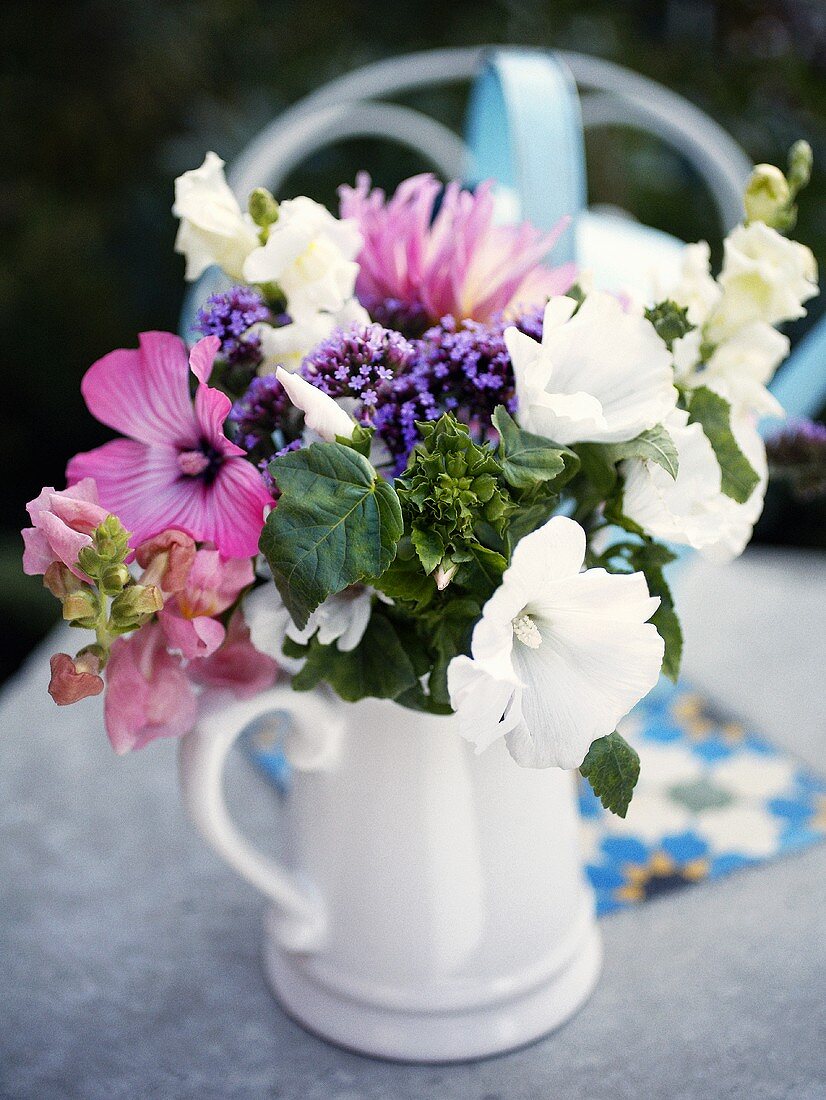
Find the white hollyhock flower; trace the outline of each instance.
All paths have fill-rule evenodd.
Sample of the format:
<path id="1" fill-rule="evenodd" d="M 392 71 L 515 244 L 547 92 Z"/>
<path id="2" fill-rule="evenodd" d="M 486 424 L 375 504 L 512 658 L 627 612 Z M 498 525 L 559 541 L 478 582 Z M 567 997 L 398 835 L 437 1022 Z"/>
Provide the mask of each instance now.
<path id="1" fill-rule="evenodd" d="M 276 370 L 276 377 L 284 388 L 293 405 L 302 410 L 304 414 L 305 427 L 327 442 L 334 442 L 337 436 L 351 438 L 355 427 L 355 422 L 338 404 L 335 400 L 297 374 L 291 374 L 280 367 Z"/>
<path id="2" fill-rule="evenodd" d="M 363 586 L 353 586 L 325 600 L 310 616 L 306 626 L 302 631 L 295 625 L 275 585 L 270 583 L 257 588 L 245 598 L 244 615 L 250 630 L 250 638 L 255 648 L 271 657 L 291 673 L 297 672 L 303 666 L 304 660 L 286 657 L 283 652 L 284 640 L 288 638 L 304 645 L 316 634 L 320 643 L 326 645 L 334 644 L 342 652 L 352 651 L 360 643 L 370 619 L 373 590 Z"/>
<path id="3" fill-rule="evenodd" d="M 224 176 L 224 162 L 213 152 L 208 152 L 201 167 L 185 173 L 175 180 L 175 201 L 171 212 L 181 220 L 175 243 L 175 250 L 186 257 L 186 280 L 195 280 L 210 266 L 217 264 L 233 279 L 241 279 L 245 260 L 259 245 L 258 229 L 249 217 L 243 213 Z"/>
<path id="4" fill-rule="evenodd" d="M 652 537 L 674 543 L 688 545 L 700 550 L 715 543 L 720 535 L 719 499 L 721 495 L 721 471 L 711 445 L 699 423 L 689 424 L 687 411 L 675 408 L 663 424 L 674 443 L 678 457 L 678 473 L 675 479 L 657 463 L 635 459 L 626 460 L 619 465 L 623 480 L 622 512 Z"/>
<path id="5" fill-rule="evenodd" d="M 603 293 L 591 294 L 572 317 L 576 304 L 570 297 L 551 298 L 545 310 L 541 345 L 512 326 L 505 330 L 505 340 L 514 369 L 520 425 L 560 444 L 587 442 L 609 443 L 626 441 L 661 422 L 677 402 L 670 354 L 647 319 L 626 313 L 614 297 Z"/>
<path id="6" fill-rule="evenodd" d="M 362 245 L 362 238 L 353 220 L 337 220 L 323 205 L 303 196 L 280 203 L 278 220 L 270 226 L 266 243 L 248 256 L 243 267 L 244 278 L 251 283 L 276 282 L 286 297 L 288 312 L 294 321 L 304 321 L 321 311 L 336 313 L 352 297 L 359 268 L 354 261 Z"/>
<path id="7" fill-rule="evenodd" d="M 743 326 L 754 321 L 776 324 L 804 316 L 806 312 L 802 303 L 817 294 L 817 265 L 811 250 L 798 242 L 788 239 L 762 222 L 754 222 L 748 225 L 736 227 L 725 240 L 723 268 L 718 280 L 723 292 L 721 299 L 708 318 L 706 334 L 713 344 L 721 342 Z"/>
<path id="8" fill-rule="evenodd" d="M 448 668 L 448 686 L 462 736 L 475 744 L 479 752 L 504 734 L 510 753 L 521 766 L 578 768 L 593 741 L 612 732 L 621 718 L 657 683 L 663 656 L 663 641 L 649 620 L 660 600 L 650 597 L 643 574 L 616 575 L 597 568 L 582 572 L 586 543 L 585 531 L 575 521 L 558 515 L 519 542 L 500 586 L 487 603 L 472 635 L 471 656 L 457 656 Z"/>

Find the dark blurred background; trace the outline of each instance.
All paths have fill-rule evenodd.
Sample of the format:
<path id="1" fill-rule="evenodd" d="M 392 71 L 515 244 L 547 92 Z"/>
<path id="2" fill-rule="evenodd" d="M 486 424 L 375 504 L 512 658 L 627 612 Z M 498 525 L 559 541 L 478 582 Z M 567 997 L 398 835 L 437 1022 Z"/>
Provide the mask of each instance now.
<path id="1" fill-rule="evenodd" d="M 802 201 L 796 237 L 812 247 L 822 267 L 826 267 L 826 9 L 824 0 L 411 0 L 206 0 L 173 4 L 144 0 L 54 4 L 7 0 L 2 11 L 0 142 L 5 150 L 0 178 L 0 306 L 5 392 L 0 407 L 0 462 L 5 473 L 0 509 L 0 678 L 8 674 L 53 621 L 57 603 L 19 569 L 24 505 L 45 483 L 62 487 L 66 459 L 106 438 L 85 411 L 79 392 L 80 376 L 95 359 L 116 346 L 135 346 L 138 330 L 175 329 L 184 288 L 182 259 L 172 252 L 176 225 L 170 212 L 174 176 L 199 164 L 208 148 L 231 160 L 260 128 L 293 101 L 338 74 L 374 59 L 431 47 L 486 43 L 517 43 L 573 49 L 618 61 L 685 95 L 729 130 L 754 159 L 783 164 L 789 144 L 802 135 L 815 147 L 815 175 Z M 648 223 L 690 240 L 708 236 L 719 251 L 711 203 L 683 164 L 646 139 L 615 129 L 588 138 L 589 182 L 591 201 L 618 203 Z M 393 148 L 352 143 L 315 157 L 287 188 L 333 203 L 336 186 L 365 165 L 379 183 L 389 187 L 422 166 Z M 823 505 L 797 506 L 775 488 L 757 539 L 800 545 L 824 545 L 826 522 Z M 458 127 L 465 103 L 456 89 L 422 94 L 415 105 Z M 817 300 L 791 335 L 796 339 L 824 308 Z"/>

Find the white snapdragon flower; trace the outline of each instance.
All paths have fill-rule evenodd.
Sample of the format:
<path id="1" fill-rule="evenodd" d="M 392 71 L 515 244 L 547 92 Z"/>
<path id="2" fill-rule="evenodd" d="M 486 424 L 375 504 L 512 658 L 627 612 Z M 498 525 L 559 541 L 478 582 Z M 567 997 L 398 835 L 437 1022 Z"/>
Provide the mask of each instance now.
<path id="1" fill-rule="evenodd" d="M 351 298 L 335 313 L 319 312 L 277 328 L 265 323 L 256 324 L 252 330 L 260 338 L 263 361 L 258 373 L 264 375 L 274 373 L 278 365 L 292 373 L 299 369 L 305 357 L 337 328 L 344 328 L 354 323 L 370 324 L 370 316 L 355 298 Z"/>
<path id="2" fill-rule="evenodd" d="M 232 279 L 241 279 L 245 260 L 259 245 L 258 230 L 249 216 L 243 213 L 224 176 L 224 162 L 213 152 L 208 152 L 201 167 L 184 173 L 175 180 L 175 201 L 171 212 L 181 220 L 175 243 L 175 250 L 186 257 L 186 280 L 198 279 L 208 267 L 218 264 Z"/>
<path id="3" fill-rule="evenodd" d="M 511 326 L 505 330 L 505 340 L 514 369 L 520 426 L 563 445 L 581 442 L 625 442 L 661 422 L 677 402 L 670 354 L 647 319 L 626 313 L 614 297 L 604 293 L 590 294 L 574 315 L 576 304 L 570 297 L 552 298 L 545 309 L 541 344 Z"/>
<path id="4" fill-rule="evenodd" d="M 578 768 L 593 741 L 612 732 L 621 718 L 657 683 L 664 651 L 662 640 L 649 620 L 660 600 L 650 597 L 643 574 L 617 575 L 596 568 L 582 572 L 586 543 L 585 531 L 575 521 L 558 515 L 519 542 L 500 586 L 487 603 L 472 635 L 471 656 L 454 657 L 447 672 L 451 702 L 458 715 L 459 732 L 481 751 L 504 734 L 510 753 L 521 766 Z"/>
<path id="5" fill-rule="evenodd" d="M 623 482 L 622 510 L 624 514 L 652 537 L 702 550 L 713 545 L 720 535 L 719 501 L 721 494 L 721 471 L 712 447 L 700 424 L 688 424 L 688 412 L 675 408 L 663 424 L 676 447 L 678 458 L 678 473 L 675 479 L 657 463 L 631 458 L 619 464 Z"/>
<path id="6" fill-rule="evenodd" d="M 723 384 L 729 392 L 732 405 L 736 412 L 749 410 L 761 416 L 784 416 L 783 408 L 767 388 L 779 365 L 789 355 L 790 343 L 788 338 L 764 321 L 754 321 L 743 326 L 722 343 L 717 346 L 703 369 L 693 371 L 685 380 L 689 386 Z"/>
<path id="7" fill-rule="evenodd" d="M 721 290 L 710 269 L 710 248 L 707 242 L 703 241 L 688 245 L 683 249 L 680 277 L 676 285 L 670 288 L 665 288 L 662 297 L 671 299 L 687 310 L 687 316 L 692 325 L 702 326 L 721 296 Z"/>
<path id="8" fill-rule="evenodd" d="M 802 303 L 817 294 L 817 265 L 811 250 L 798 242 L 788 239 L 762 222 L 736 227 L 724 241 L 724 263 L 719 279 L 722 295 L 706 322 L 706 334 L 712 343 L 720 343 L 745 325 L 755 321 L 762 321 L 772 325 L 804 316 L 806 311 Z"/>
<path id="9" fill-rule="evenodd" d="M 256 589 L 248 595 L 244 603 L 244 615 L 250 630 L 250 638 L 255 648 L 271 657 L 289 672 L 296 673 L 302 666 L 304 660 L 286 657 L 282 652 L 286 637 L 300 644 L 306 644 L 315 634 L 322 645 L 334 644 L 341 652 L 351 652 L 360 642 L 370 620 L 373 590 L 365 586 L 356 585 L 326 599 L 310 616 L 306 627 L 302 630 L 295 625 L 275 585 L 270 583 Z"/>
<path id="10" fill-rule="evenodd" d="M 276 372 L 276 377 L 284 388 L 291 402 L 304 413 L 305 427 L 327 442 L 334 442 L 338 435 L 350 439 L 356 425 L 354 421 L 334 399 L 310 383 L 298 374 L 290 373 L 279 367 Z"/>
<path id="11" fill-rule="evenodd" d="M 269 229 L 266 243 L 247 256 L 243 269 L 244 278 L 251 283 L 276 282 L 287 298 L 287 309 L 294 321 L 302 322 L 322 311 L 333 313 L 341 309 L 352 296 L 359 268 L 355 260 L 363 241 L 353 220 L 338 220 L 322 205 L 304 196 L 280 203 L 278 219 Z"/>

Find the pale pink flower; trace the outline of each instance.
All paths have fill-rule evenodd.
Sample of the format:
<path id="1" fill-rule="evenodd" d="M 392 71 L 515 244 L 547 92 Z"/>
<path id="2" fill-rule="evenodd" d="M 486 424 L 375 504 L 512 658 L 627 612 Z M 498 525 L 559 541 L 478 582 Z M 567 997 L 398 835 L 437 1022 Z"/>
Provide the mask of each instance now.
<path id="1" fill-rule="evenodd" d="M 518 226 L 494 225 L 494 201 L 491 182 L 482 183 L 472 194 L 455 181 L 444 187 L 432 175 L 424 174 L 405 180 L 388 201 L 381 189 L 372 189 L 369 175 L 360 172 L 355 188 L 344 186 L 339 189 L 341 216 L 356 221 L 365 243 L 357 258 L 360 268 L 355 292 L 369 312 L 393 300 L 412 315 L 434 322 L 449 314 L 458 320 L 469 318 L 486 323 L 496 315 L 537 306 L 569 288 L 574 277 L 572 264 L 551 270 L 542 264 L 565 225 L 545 234 L 526 222 Z M 435 204 L 441 195 L 441 203 L 434 218 Z"/>
<path id="2" fill-rule="evenodd" d="M 225 627 L 214 617 L 231 607 L 242 590 L 254 582 L 254 572 L 250 559 L 224 559 L 216 549 L 201 549 L 196 552 L 185 583 L 165 604 L 158 617 L 170 648 L 180 651 L 187 659 L 204 658 L 215 652 L 225 639 Z"/>
<path id="3" fill-rule="evenodd" d="M 196 546 L 194 540 L 188 535 L 180 531 L 168 530 L 141 544 L 136 551 L 136 562 L 145 570 L 140 580 L 143 585 L 155 584 L 167 596 L 177 593 L 185 585 L 196 554 Z"/>
<path id="4" fill-rule="evenodd" d="M 23 566 L 24 572 L 29 575 L 44 574 L 55 561 L 62 562 L 80 579 L 89 579 L 77 566 L 79 550 L 92 545 L 91 534 L 109 514 L 106 508 L 100 506 L 97 486 L 91 478 L 84 478 L 66 490 L 58 491 L 52 487 L 45 487 L 37 498 L 28 503 L 27 508 L 34 527 L 22 530 L 24 543 Z"/>
<path id="5" fill-rule="evenodd" d="M 142 748 L 152 740 L 163 737 L 178 737 L 191 730 L 197 715 L 197 699 L 183 668 L 181 658 L 167 651 L 163 630 L 153 621 L 128 637 L 117 639 L 112 646 L 106 672 L 107 689 L 104 706 L 106 729 L 113 748 L 119 754 Z"/>
<path id="6" fill-rule="evenodd" d="M 104 688 L 104 682 L 99 674 L 100 666 L 99 658 L 92 654 L 82 654 L 74 659 L 66 653 L 59 653 L 52 656 L 50 660 L 51 677 L 48 691 L 57 705 L 70 705 L 82 699 L 100 694 Z"/>
<path id="7" fill-rule="evenodd" d="M 226 438 L 222 427 L 232 404 L 225 394 L 206 385 L 219 344 L 217 337 L 205 337 L 194 346 L 188 359 L 184 342 L 170 333 L 150 332 L 139 335 L 140 349 L 117 349 L 98 361 L 86 372 L 81 387 L 88 407 L 98 420 L 131 438 L 113 440 L 90 452 L 77 455 L 68 463 L 67 478 L 73 484 L 88 476 L 95 478 L 103 505 L 118 516 L 139 544 L 171 527 L 183 531 L 196 540 L 212 542 L 226 558 L 246 558 L 256 554 L 266 506 L 272 501 L 256 468 L 244 458 L 245 452 Z M 189 390 L 190 366 L 199 383 L 193 404 Z"/>
<path id="8" fill-rule="evenodd" d="M 188 667 L 189 676 L 199 684 L 213 689 L 229 691 L 240 697 L 252 696 L 272 685 L 278 674 L 279 667 L 273 659 L 255 648 L 250 639 L 250 632 L 242 612 L 239 608 L 233 615 L 228 626 L 224 643 L 213 653 L 204 659 L 192 662 Z"/>

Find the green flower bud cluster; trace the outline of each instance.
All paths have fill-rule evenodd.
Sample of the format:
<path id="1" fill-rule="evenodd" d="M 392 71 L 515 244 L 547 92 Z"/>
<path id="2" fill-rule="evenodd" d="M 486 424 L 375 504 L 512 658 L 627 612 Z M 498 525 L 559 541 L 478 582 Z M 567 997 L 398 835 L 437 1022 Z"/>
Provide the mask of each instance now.
<path id="1" fill-rule="evenodd" d="M 757 164 L 753 170 L 745 192 L 744 199 L 747 221 L 752 222 L 761 221 L 783 233 L 794 228 L 797 218 L 796 196 L 810 181 L 812 166 L 812 151 L 808 142 L 802 140 L 795 143 L 789 153 L 787 174 L 771 164 Z"/>
<path id="2" fill-rule="evenodd" d="M 695 327 L 688 321 L 687 310 L 671 300 L 667 300 L 647 309 L 645 315 L 667 347 L 671 351 L 676 340 L 684 336 Z"/>
<path id="3" fill-rule="evenodd" d="M 502 476 L 502 467 L 489 446 L 474 443 L 466 426 L 460 423 L 450 414 L 445 414 L 437 421 L 417 424 L 423 439 L 413 451 L 406 471 L 395 484 L 407 528 L 426 573 L 437 571 L 438 577 L 450 579 L 457 563 L 468 559 L 467 547 L 478 543 L 477 528 L 483 522 L 491 526 L 500 536 L 504 535 L 508 517 L 516 508 Z"/>
<path id="4" fill-rule="evenodd" d="M 120 635 L 133 631 L 146 623 L 164 605 L 160 589 L 154 585 L 143 585 L 133 579 L 125 563 L 129 550 L 129 534 L 115 516 L 110 515 L 91 533 L 92 543 L 79 552 L 77 566 L 89 580 L 83 580 L 61 562 L 51 563 L 44 576 L 44 584 L 62 603 L 63 617 L 71 626 L 95 631 L 96 642 L 82 649 L 79 654 L 94 654 L 102 669 L 107 662 L 112 641 Z"/>

